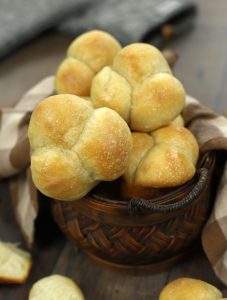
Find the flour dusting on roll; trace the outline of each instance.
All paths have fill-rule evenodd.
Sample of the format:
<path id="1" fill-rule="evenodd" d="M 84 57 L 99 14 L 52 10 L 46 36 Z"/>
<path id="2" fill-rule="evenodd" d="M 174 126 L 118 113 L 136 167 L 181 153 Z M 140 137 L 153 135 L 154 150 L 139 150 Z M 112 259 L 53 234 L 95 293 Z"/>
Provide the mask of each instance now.
<path id="1" fill-rule="evenodd" d="M 33 112 L 31 118 L 28 131 L 29 138 L 32 151 L 31 160 L 31 168 L 33 181 L 39 190 L 44 194 L 50 197 L 61 200 L 77 200 L 84 196 L 96 185 L 101 181 L 110 181 L 114 180 L 123 174 L 127 167 L 132 144 L 131 134 L 128 126 L 124 120 L 114 111 L 108 108 L 94 109 L 89 101 L 85 100 L 74 95 L 63 94 L 49 97 L 40 102 Z"/>
<path id="2" fill-rule="evenodd" d="M 122 48 L 117 40 L 113 36 L 106 32 L 99 30 L 93 30 L 82 34 L 73 41 L 68 48 L 67 52 L 67 56 L 61 63 L 58 68 L 56 73 L 55 84 L 56 90 L 58 94 L 68 93 L 77 95 L 82 97 L 86 97 L 90 95 L 90 89 L 92 80 L 96 73 L 106 66 L 112 65 L 113 59 L 118 51 Z"/>
<path id="3" fill-rule="evenodd" d="M 96 108 L 105 106 L 115 110 L 122 116 L 129 125 L 132 131 L 149 132 L 170 124 L 182 111 L 185 103 L 185 91 L 183 86 L 179 80 L 174 77 L 166 60 L 160 51 L 153 46 L 143 43 L 134 43 L 122 48 L 116 55 L 113 61 L 113 67 L 109 66 L 105 67 L 96 75 L 92 81 L 91 92 L 91 100 Z"/>
<path id="4" fill-rule="evenodd" d="M 196 164 L 198 159 L 199 151 L 198 143 L 192 133 L 187 129 L 183 127 L 166 126 L 155 131 L 149 134 L 145 133 L 137 132 L 132 133 L 133 143 L 133 148 L 129 160 L 128 166 L 123 178 L 127 186 L 127 190 L 138 188 L 142 191 L 143 188 L 166 188 L 175 187 L 184 184 L 193 177 L 196 171 Z"/>

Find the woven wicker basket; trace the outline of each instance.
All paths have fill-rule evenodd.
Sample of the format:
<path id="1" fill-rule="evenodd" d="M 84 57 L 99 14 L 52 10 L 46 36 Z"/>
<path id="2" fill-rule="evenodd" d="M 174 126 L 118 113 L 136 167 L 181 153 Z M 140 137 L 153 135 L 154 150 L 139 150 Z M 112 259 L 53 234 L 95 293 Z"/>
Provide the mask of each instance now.
<path id="1" fill-rule="evenodd" d="M 71 242 L 85 252 L 88 256 L 105 265 L 123 270 L 128 270 L 135 273 L 146 270 L 153 271 L 158 271 L 167 268 L 183 257 L 188 250 L 198 239 L 202 228 L 209 215 L 212 203 L 212 199 L 210 190 L 213 171 L 215 163 L 215 155 L 212 153 L 207 153 L 200 159 L 196 174 L 190 182 L 163 196 L 150 200 L 138 199 L 134 198 L 127 201 L 117 196 L 117 187 L 116 183 L 109 184 L 109 191 L 104 193 L 101 185 L 84 198 L 78 201 L 68 202 L 53 200 L 52 205 L 53 213 L 54 217 L 61 229 L 66 235 Z"/>

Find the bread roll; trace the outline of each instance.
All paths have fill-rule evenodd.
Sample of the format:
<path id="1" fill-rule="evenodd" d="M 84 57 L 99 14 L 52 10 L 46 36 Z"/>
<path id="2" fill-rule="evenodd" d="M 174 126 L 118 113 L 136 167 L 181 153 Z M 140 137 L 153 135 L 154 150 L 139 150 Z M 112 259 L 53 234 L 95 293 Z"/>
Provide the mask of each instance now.
<path id="1" fill-rule="evenodd" d="M 198 158 L 199 150 L 198 145 L 195 138 L 189 130 L 185 128 L 176 128 L 172 126 L 167 126 L 152 132 L 151 134 L 136 132 L 132 133 L 133 143 L 133 148 L 131 152 L 127 169 L 123 176 L 124 180 L 128 187 L 134 188 L 166 188 L 178 186 L 185 183 L 192 178 L 196 170 L 195 166 Z"/>
<path id="2" fill-rule="evenodd" d="M 155 47 L 149 44 L 141 43 L 134 43 L 127 46 L 120 50 L 114 59 L 113 64 L 113 69 L 121 75 L 129 82 L 131 86 L 135 86 L 142 81 L 148 77 L 161 73 L 166 73 L 171 74 L 171 71 L 169 65 L 161 52 Z"/>
<path id="3" fill-rule="evenodd" d="M 10 283 L 23 284 L 27 279 L 31 269 L 32 262 L 30 253 L 19 248 L 15 244 L 5 243 L 0 241 L 0 282 Z"/>
<path id="4" fill-rule="evenodd" d="M 67 51 L 67 56 L 60 65 L 56 73 L 56 79 L 55 83 L 57 94 L 68 93 L 80 96 L 90 96 L 90 90 L 91 82 L 95 74 L 105 66 L 111 65 L 114 57 L 121 47 L 116 39 L 106 32 L 97 30 L 93 30 L 85 33 L 76 38 L 69 47 Z"/>
<path id="5" fill-rule="evenodd" d="M 117 111 L 125 120 L 133 131 L 149 132 L 169 124 L 181 113 L 185 103 L 185 92 L 182 85 L 172 74 L 168 64 L 164 57 L 158 49 L 150 45 L 142 43 L 136 43 L 127 46 L 119 51 L 115 57 L 113 63 L 113 67 L 105 67 L 93 78 L 91 89 L 91 100 L 95 107 L 108 107 Z"/>
<path id="6" fill-rule="evenodd" d="M 184 127 L 184 120 L 182 116 L 183 115 L 178 115 L 170 124 L 171 126 L 178 127 Z"/>
<path id="7" fill-rule="evenodd" d="M 45 277 L 36 282 L 32 287 L 29 294 L 29 300 L 51 300 L 55 299 L 62 300 L 83 300 L 85 299 L 83 294 L 81 290 L 77 284 L 71 279 L 65 276 L 59 275 L 50 275 L 52 276 Z"/>
<path id="8" fill-rule="evenodd" d="M 96 185 L 101 181 L 113 181 L 125 172 L 127 166 L 132 144 L 131 134 L 128 126 L 124 120 L 114 111 L 108 108 L 93 109 L 91 103 L 74 95 L 63 94 L 49 97 L 40 102 L 33 112 L 31 118 L 28 131 L 29 138 L 32 151 L 31 162 L 32 179 L 37 187 L 44 195 L 60 200 L 75 200 L 79 199 L 85 195 Z"/>
<path id="9" fill-rule="evenodd" d="M 215 287 L 211 285 L 206 282 L 196 279 L 188 278 L 180 278 L 171 282 L 164 287 L 161 292 L 159 296 L 159 300 L 217 300 L 222 297 L 222 293 Z"/>

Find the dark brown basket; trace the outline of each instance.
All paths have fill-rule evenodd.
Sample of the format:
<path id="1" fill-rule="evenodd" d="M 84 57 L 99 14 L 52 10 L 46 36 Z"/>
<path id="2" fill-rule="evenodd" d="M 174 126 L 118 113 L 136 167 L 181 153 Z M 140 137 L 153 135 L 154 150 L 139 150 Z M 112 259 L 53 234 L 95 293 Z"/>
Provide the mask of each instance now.
<path id="1" fill-rule="evenodd" d="M 163 196 L 151 200 L 135 199 L 131 199 L 127 201 L 116 196 L 117 187 L 117 183 L 106 185 L 110 190 L 104 193 L 101 185 L 84 198 L 78 201 L 68 202 L 53 200 L 52 205 L 54 217 L 61 229 L 72 243 L 98 262 L 113 267 L 135 272 L 143 270 L 157 271 L 168 267 L 183 257 L 198 238 L 202 228 L 209 215 L 212 203 L 212 199 L 210 190 L 211 184 L 210 185 L 215 163 L 215 155 L 212 153 L 205 153 L 200 160 L 197 173 L 190 182 Z"/>

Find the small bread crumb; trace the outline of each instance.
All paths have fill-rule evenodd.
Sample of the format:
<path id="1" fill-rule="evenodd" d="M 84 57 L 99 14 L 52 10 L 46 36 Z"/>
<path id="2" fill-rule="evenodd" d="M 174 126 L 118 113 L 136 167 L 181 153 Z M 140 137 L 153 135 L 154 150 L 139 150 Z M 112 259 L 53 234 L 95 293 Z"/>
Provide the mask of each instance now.
<path id="1" fill-rule="evenodd" d="M 8 243 L 2 242 L 0 240 L 0 282 L 11 283 L 21 284 L 25 282 L 30 272 L 32 262 L 30 253 L 21 249 L 15 244 Z"/>

